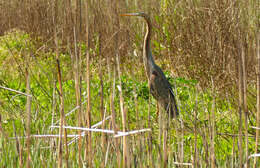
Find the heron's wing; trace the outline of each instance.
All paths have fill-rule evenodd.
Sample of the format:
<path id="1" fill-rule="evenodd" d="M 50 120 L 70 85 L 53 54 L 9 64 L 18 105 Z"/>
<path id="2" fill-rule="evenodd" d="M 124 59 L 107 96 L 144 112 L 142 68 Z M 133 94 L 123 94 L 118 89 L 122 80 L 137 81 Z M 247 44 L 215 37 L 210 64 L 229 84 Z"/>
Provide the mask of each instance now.
<path id="1" fill-rule="evenodd" d="M 162 80 L 164 84 L 164 86 L 168 91 L 169 95 L 170 93 L 171 98 L 172 99 L 170 99 L 174 109 L 176 113 L 177 116 L 179 112 L 178 111 L 177 103 L 176 100 L 175 95 L 172 89 L 171 85 L 164 74 L 162 70 L 159 68 L 160 73 L 159 71 L 161 78 L 162 76 Z"/>

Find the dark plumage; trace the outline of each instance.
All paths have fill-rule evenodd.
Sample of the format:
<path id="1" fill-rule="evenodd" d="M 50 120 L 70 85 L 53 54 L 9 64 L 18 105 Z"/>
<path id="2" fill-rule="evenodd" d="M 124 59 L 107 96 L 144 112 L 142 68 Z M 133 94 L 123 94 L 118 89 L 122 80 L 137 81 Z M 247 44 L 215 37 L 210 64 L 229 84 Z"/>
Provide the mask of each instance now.
<path id="1" fill-rule="evenodd" d="M 144 13 L 129 13 L 127 14 L 123 14 L 123 16 L 139 16 L 145 19 L 145 20 L 147 24 L 147 30 L 144 38 L 143 55 L 146 73 L 147 74 L 150 90 L 150 91 L 153 96 L 158 102 L 160 106 L 164 108 L 171 117 L 177 117 L 179 113 L 178 110 L 175 97 L 172 89 L 170 84 L 166 78 L 163 72 L 159 66 L 155 64 L 155 63 L 152 56 L 152 52 L 150 47 L 151 33 L 151 28 L 152 28 L 149 16 Z"/>

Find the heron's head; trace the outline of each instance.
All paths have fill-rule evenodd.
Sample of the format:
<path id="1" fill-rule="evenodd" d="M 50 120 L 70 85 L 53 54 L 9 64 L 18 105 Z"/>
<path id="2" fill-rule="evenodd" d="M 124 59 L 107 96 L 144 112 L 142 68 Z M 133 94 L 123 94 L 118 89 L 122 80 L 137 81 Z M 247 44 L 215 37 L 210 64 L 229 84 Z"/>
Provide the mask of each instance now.
<path id="1" fill-rule="evenodd" d="M 123 16 L 137 16 L 142 17 L 146 20 L 150 20 L 148 15 L 143 12 L 140 12 L 136 13 L 125 13 L 120 15 Z"/>

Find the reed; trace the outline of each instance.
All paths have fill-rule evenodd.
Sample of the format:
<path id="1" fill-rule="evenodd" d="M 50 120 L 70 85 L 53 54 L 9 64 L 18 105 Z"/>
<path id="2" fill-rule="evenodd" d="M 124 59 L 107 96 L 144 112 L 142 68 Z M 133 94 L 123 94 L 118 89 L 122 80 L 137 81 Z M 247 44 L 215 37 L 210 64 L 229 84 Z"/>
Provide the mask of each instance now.
<path id="1" fill-rule="evenodd" d="M 257 47 L 256 51 L 257 61 L 258 65 L 257 63 L 257 74 L 258 72 L 257 77 L 257 106 L 256 123 L 257 127 L 260 128 L 260 122 L 259 124 L 260 120 L 260 32 L 258 29 L 258 32 L 256 34 L 257 38 L 256 36 L 256 43 Z M 255 146 L 255 154 L 259 153 L 258 152 L 258 145 L 259 141 L 258 137 L 259 135 L 259 131 L 260 130 L 256 129 Z M 254 160 L 254 168 L 258 167 L 257 166 L 257 157 L 255 157 Z M 259 22 L 258 25 L 260 25 Z"/>
<path id="2" fill-rule="evenodd" d="M 90 54 L 89 50 L 90 46 L 90 38 L 89 29 L 90 21 L 89 17 L 90 5 L 90 1 L 86 1 L 85 4 L 86 11 L 85 15 L 86 21 L 86 44 L 87 48 L 86 53 L 86 78 L 87 90 L 87 94 L 88 100 L 87 98 L 86 115 L 86 126 L 89 128 L 91 128 L 91 102 L 90 77 Z M 88 167 L 92 168 L 92 139 L 91 132 L 89 131 L 87 132 L 86 141 L 86 145 L 87 145 L 85 149 L 85 160 L 87 161 Z"/>
<path id="3" fill-rule="evenodd" d="M 32 98 L 31 96 L 27 96 L 26 109 L 27 117 L 26 130 L 27 134 L 26 132 L 28 138 L 27 139 L 26 143 L 27 147 L 27 158 L 26 167 L 29 168 L 31 167 L 31 141 L 30 137 L 31 131 L 30 133 L 31 119 L 31 104 Z M 29 95 L 30 95 L 30 80 L 29 67 L 28 67 L 26 69 L 26 94 Z M 27 65 L 28 66 L 28 63 Z"/>

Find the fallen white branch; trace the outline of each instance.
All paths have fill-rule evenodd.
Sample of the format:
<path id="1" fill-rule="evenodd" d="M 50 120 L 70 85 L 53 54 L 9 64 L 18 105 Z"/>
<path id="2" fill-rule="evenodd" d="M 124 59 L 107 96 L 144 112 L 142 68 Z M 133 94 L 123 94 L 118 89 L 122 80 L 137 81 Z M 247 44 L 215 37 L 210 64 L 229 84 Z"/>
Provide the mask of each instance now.
<path id="1" fill-rule="evenodd" d="M 101 124 L 112 117 L 110 116 L 107 117 L 101 121 L 97 123 L 92 126 L 91 127 L 91 128 L 95 128 L 101 125 L 103 125 Z M 78 136 L 74 138 L 69 142 L 68 141 L 68 145 L 72 144 L 74 142 L 79 139 L 79 136 Z M 83 133 L 79 134 L 83 137 L 85 136 L 85 132 L 81 132 Z"/>
<path id="2" fill-rule="evenodd" d="M 253 154 L 248 157 L 248 159 L 249 159 L 253 157 L 260 157 L 260 153 L 258 154 Z"/>
<path id="3" fill-rule="evenodd" d="M 103 122 L 113 117 L 111 115 L 107 117 L 101 121 L 97 123 L 92 126 L 91 127 L 91 128 L 95 128 L 101 125 L 102 125 Z"/>
<path id="4" fill-rule="evenodd" d="M 59 135 L 54 135 L 49 134 L 45 135 L 31 135 L 30 138 L 59 138 Z M 25 139 L 29 137 L 27 136 L 25 137 L 11 137 L 8 139 L 17 139 L 15 138 L 21 139 L 25 138 Z M 74 137 L 78 137 L 80 135 L 76 134 L 72 134 L 74 135 L 68 135 L 66 136 L 70 138 Z"/>
<path id="5" fill-rule="evenodd" d="M 192 166 L 192 163 L 185 163 L 173 162 L 173 164 L 178 165 L 191 166 Z"/>
<path id="6" fill-rule="evenodd" d="M 31 135 L 30 137 L 33 138 L 59 138 L 59 135 L 45 134 L 47 135 Z M 92 128 L 95 128 L 102 124 L 102 122 L 104 122 L 106 120 L 111 118 L 111 116 L 109 116 L 107 117 L 103 120 L 92 126 Z M 77 134 L 73 134 L 75 135 L 67 135 L 68 138 L 73 138 L 75 139 L 71 139 L 73 140 L 68 144 L 73 143 L 72 141 L 76 141 L 74 140 L 79 138 L 79 135 Z M 27 138 L 29 137 L 27 137 L 17 137 L 18 139 Z M 84 136 L 85 134 L 85 132 L 83 132 L 82 131 L 81 136 Z M 16 137 L 14 137 L 9 138 L 12 139 L 16 139 Z"/>
<path id="7" fill-rule="evenodd" d="M 260 130 L 260 128 L 252 126 L 249 127 L 255 129 Z"/>
<path id="8" fill-rule="evenodd" d="M 77 106 L 74 108 L 69 112 L 65 114 L 65 117 L 69 116 L 71 114 L 75 111 L 81 107 L 79 106 Z M 61 121 L 59 120 L 58 120 L 53 124 L 55 125 Z M 83 105 L 87 102 L 85 101 L 81 103 L 83 104 L 81 105 Z"/>
<path id="9" fill-rule="evenodd" d="M 78 130 L 85 131 L 99 132 L 111 134 L 115 134 L 115 131 L 113 130 L 101 129 L 89 128 L 79 127 L 67 126 L 63 126 L 63 128 L 68 129 Z M 116 137 L 125 136 L 138 133 L 147 131 L 151 131 L 150 127 L 149 129 L 136 130 L 127 132 L 117 131 L 117 135 L 113 136 Z M 60 128 L 60 126 L 51 126 L 51 128 Z"/>
<path id="10" fill-rule="evenodd" d="M 13 89 L 2 86 L 0 86 L 0 88 L 14 92 L 16 92 L 16 93 L 30 97 L 32 97 L 32 95 L 27 94 Z"/>
<path id="11" fill-rule="evenodd" d="M 110 134 L 114 134 L 115 132 L 113 130 L 109 130 L 103 129 L 105 130 L 101 129 L 89 128 L 79 127 L 67 126 L 63 126 L 63 128 L 68 129 L 77 130 L 88 131 L 97 132 L 101 132 Z M 51 128 L 58 128 L 61 126 L 51 126 Z M 122 133 L 123 132 L 118 132 L 118 134 Z"/>
<path id="12" fill-rule="evenodd" d="M 66 144 L 69 145 L 70 145 L 79 139 L 80 136 L 83 137 L 85 136 L 85 132 L 82 132 L 79 137 L 79 134 L 78 136 L 73 138 L 71 141 Z"/>
<path id="13" fill-rule="evenodd" d="M 152 131 L 151 130 L 150 128 L 147 129 L 135 130 L 127 132 L 121 132 L 113 137 L 115 138 L 125 136 L 126 136 L 130 135 L 144 132 L 148 131 Z"/>

